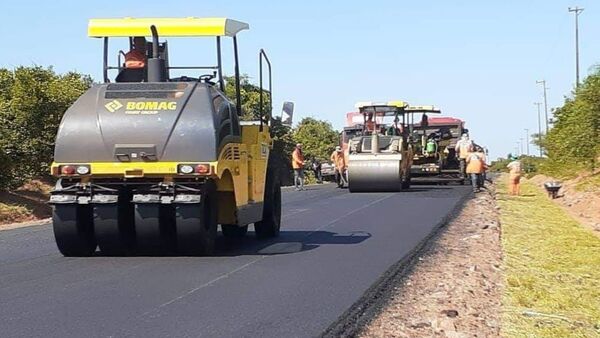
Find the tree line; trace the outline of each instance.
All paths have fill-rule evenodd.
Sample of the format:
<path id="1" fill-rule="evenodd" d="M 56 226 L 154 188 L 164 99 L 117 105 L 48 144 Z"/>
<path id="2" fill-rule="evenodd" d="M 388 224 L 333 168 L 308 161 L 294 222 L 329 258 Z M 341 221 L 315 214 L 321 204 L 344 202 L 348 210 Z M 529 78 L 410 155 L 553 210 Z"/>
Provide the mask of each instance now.
<path id="1" fill-rule="evenodd" d="M 600 68 L 588 76 L 574 91 L 572 97 L 566 97 L 563 106 L 554 110 L 554 124 L 542 141 L 542 145 L 549 160 L 542 166 L 549 172 L 558 175 L 570 175 L 582 170 L 592 170 L 597 168 L 600 155 Z"/>
<path id="2" fill-rule="evenodd" d="M 15 189 L 32 178 L 47 177 L 52 160 L 55 139 L 58 128 L 65 111 L 94 83 L 89 75 L 73 72 L 58 74 L 52 69 L 39 66 L 31 66 L 12 69 L 0 68 L 0 190 Z M 276 118 L 272 122 L 272 131 L 275 141 L 273 153 L 274 164 L 280 169 L 280 175 L 284 183 L 291 183 L 291 153 L 296 143 L 304 143 L 305 157 L 325 161 L 338 143 L 339 135 L 328 122 L 313 118 L 304 118 L 293 128 L 283 125 L 280 119 Z M 252 84 L 248 76 L 244 75 L 241 80 L 242 120 L 258 120 L 260 88 Z M 231 99 L 235 100 L 233 78 L 227 78 L 225 91 Z M 272 107 L 267 95 L 264 95 L 265 107 Z"/>

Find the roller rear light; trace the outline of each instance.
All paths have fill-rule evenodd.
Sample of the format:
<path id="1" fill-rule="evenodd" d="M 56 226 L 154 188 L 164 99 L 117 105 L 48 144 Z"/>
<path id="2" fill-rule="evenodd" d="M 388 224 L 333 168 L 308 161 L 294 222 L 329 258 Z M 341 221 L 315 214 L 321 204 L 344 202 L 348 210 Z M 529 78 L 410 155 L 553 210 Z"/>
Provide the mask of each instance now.
<path id="1" fill-rule="evenodd" d="M 202 163 L 200 164 L 182 164 L 178 165 L 178 173 L 184 175 L 206 175 L 211 173 L 211 168 L 210 164 Z"/>
<path id="2" fill-rule="evenodd" d="M 68 165 L 62 165 L 59 167 L 59 171 L 60 175 L 65 176 L 81 176 L 88 175 L 92 172 L 89 165 L 80 165 L 70 164 Z"/>

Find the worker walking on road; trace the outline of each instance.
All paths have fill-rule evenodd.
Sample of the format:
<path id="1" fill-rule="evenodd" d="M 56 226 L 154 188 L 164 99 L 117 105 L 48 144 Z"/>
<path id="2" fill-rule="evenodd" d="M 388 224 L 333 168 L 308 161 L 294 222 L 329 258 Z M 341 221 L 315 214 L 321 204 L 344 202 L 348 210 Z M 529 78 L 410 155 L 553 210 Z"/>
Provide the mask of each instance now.
<path id="1" fill-rule="evenodd" d="M 321 172 L 322 166 L 322 165 L 319 159 L 315 157 L 312 161 L 311 164 L 312 169 L 315 175 L 316 180 L 319 184 L 323 183 L 322 170 Z"/>
<path id="2" fill-rule="evenodd" d="M 292 165 L 294 172 L 294 184 L 296 191 L 304 190 L 304 168 L 305 160 L 302 151 L 302 144 L 298 143 L 295 148 L 292 154 Z"/>
<path id="3" fill-rule="evenodd" d="M 466 159 L 469 153 L 473 151 L 473 142 L 469 139 L 468 134 L 464 133 L 461 138 L 456 144 L 455 149 L 457 156 L 460 162 L 460 169 L 461 173 L 465 179 L 467 178 L 466 167 Z"/>
<path id="4" fill-rule="evenodd" d="M 511 159 L 512 161 L 506 166 L 509 170 L 509 195 L 520 195 L 520 182 L 522 170 L 522 166 L 521 163 L 516 156 L 512 156 Z"/>
<path id="5" fill-rule="evenodd" d="M 467 154 L 466 161 L 467 166 L 466 171 L 469 176 L 470 174 L 472 186 L 475 193 L 480 192 L 484 185 L 484 173 L 486 169 L 486 158 L 482 148 L 478 146 L 476 146 L 474 151 Z"/>
<path id="6" fill-rule="evenodd" d="M 347 184 L 345 175 L 346 167 L 345 158 L 341 146 L 336 146 L 335 150 L 331 155 L 330 159 L 333 164 L 335 168 L 335 179 L 337 183 L 340 188 Z"/>

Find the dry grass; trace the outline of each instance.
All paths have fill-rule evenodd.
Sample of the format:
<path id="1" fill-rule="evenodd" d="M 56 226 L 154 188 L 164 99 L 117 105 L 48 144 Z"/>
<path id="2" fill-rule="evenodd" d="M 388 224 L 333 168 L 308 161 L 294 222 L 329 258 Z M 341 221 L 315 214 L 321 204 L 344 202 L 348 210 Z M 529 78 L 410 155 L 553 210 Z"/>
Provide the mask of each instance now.
<path id="1" fill-rule="evenodd" d="M 600 337 L 600 239 L 569 216 L 561 208 L 546 197 L 545 193 L 530 183 L 523 183 L 522 188 L 522 196 L 514 197 L 506 195 L 506 184 L 500 182 L 498 202 L 501 209 L 502 241 L 505 256 L 504 267 L 506 275 L 506 286 L 503 298 L 503 316 L 502 335 L 508 337 Z"/>
<path id="2" fill-rule="evenodd" d="M 10 223 L 19 221 L 24 219 L 31 215 L 31 212 L 26 207 L 18 205 L 9 205 L 4 203 L 0 203 L 0 224 Z"/>
<path id="3" fill-rule="evenodd" d="M 595 192 L 600 191 L 600 172 L 598 172 L 594 174 L 584 178 L 579 182 L 578 183 L 575 187 L 577 191 L 588 192 Z"/>
<path id="4" fill-rule="evenodd" d="M 49 194 L 52 188 L 52 182 L 39 180 L 32 180 L 14 191 L 9 192 L 5 191 L 0 191 L 0 225 L 3 225 L 18 222 L 31 221 L 43 219 L 50 217 L 51 213 L 51 209 L 47 202 L 49 198 Z"/>

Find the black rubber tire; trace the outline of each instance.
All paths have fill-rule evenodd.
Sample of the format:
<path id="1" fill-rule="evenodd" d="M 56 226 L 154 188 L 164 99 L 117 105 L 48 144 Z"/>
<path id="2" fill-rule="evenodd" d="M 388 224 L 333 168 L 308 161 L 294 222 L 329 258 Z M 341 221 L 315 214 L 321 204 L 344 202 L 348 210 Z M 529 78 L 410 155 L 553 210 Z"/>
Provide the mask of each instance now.
<path id="1" fill-rule="evenodd" d="M 96 240 L 100 250 L 103 255 L 114 256 L 128 255 L 133 252 L 135 240 L 134 215 L 134 209 L 129 197 L 126 195 L 121 195 L 117 204 L 98 204 L 94 206 L 94 229 Z"/>
<path id="2" fill-rule="evenodd" d="M 218 205 L 216 191 L 216 187 L 213 181 L 209 181 L 203 185 L 201 204 L 178 204 L 176 207 L 175 218 L 178 253 L 186 255 L 210 255 L 214 252 L 218 228 Z"/>
<path id="3" fill-rule="evenodd" d="M 281 223 L 281 188 L 279 179 L 274 170 L 267 170 L 267 180 L 265 188 L 263 211 L 263 220 L 258 222 L 254 223 L 256 236 L 259 238 L 271 238 L 279 236 Z"/>
<path id="4" fill-rule="evenodd" d="M 135 249 L 136 253 L 144 255 L 153 255 L 169 253 L 174 250 L 175 243 L 173 221 L 173 209 L 171 205 L 151 204 L 140 203 L 135 205 Z"/>
<path id="5" fill-rule="evenodd" d="M 242 226 L 227 224 L 222 224 L 221 227 L 223 236 L 227 238 L 241 238 L 246 236 L 248 229 L 248 225 Z"/>
<path id="6" fill-rule="evenodd" d="M 80 257 L 91 256 L 95 251 L 97 246 L 94 236 L 92 209 L 90 205 L 64 204 L 58 204 L 53 206 L 53 213 L 52 217 L 53 223 L 53 230 L 57 246 L 59 250 L 64 256 L 71 257 Z"/>

